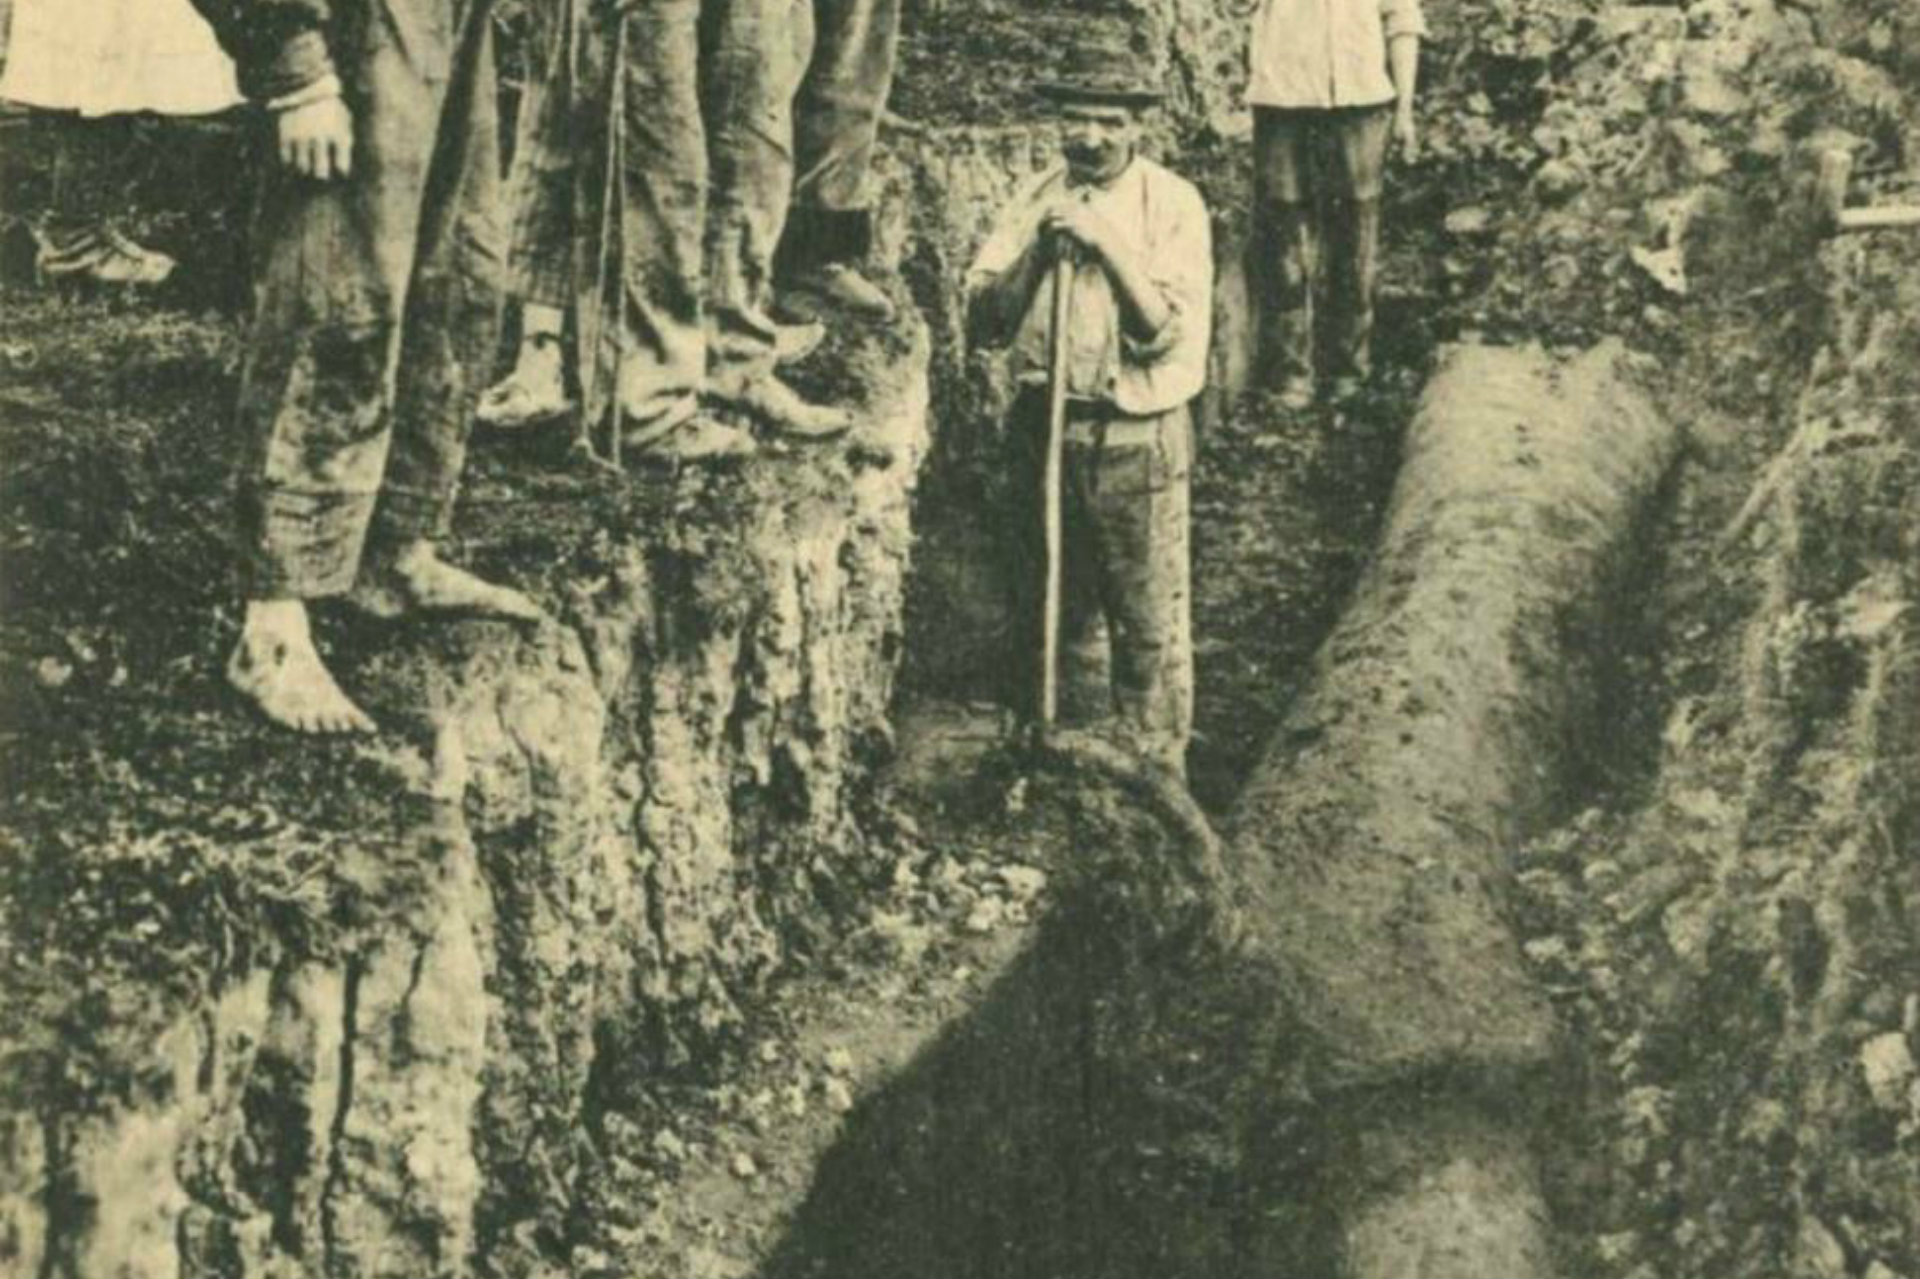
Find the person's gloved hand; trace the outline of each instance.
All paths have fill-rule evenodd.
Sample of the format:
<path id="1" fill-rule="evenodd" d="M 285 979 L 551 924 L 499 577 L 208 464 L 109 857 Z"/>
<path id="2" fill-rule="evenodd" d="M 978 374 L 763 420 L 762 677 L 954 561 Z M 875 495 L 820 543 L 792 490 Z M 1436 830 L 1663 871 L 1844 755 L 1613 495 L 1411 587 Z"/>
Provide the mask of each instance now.
<path id="1" fill-rule="evenodd" d="M 349 176 L 352 166 L 353 140 L 352 112 L 340 95 L 334 94 L 282 109 L 276 115 L 277 153 L 282 163 L 297 173 L 321 181 Z"/>

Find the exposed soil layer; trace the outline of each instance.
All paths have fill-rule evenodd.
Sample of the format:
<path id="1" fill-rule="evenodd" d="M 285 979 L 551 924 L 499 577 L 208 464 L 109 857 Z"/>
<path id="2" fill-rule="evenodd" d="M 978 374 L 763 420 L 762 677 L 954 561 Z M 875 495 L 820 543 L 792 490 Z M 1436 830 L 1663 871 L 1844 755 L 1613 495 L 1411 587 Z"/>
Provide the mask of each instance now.
<path id="1" fill-rule="evenodd" d="M 582 1114 L 636 1071 L 659 1082 L 721 1058 L 770 973 L 826 944 L 892 861 L 863 816 L 898 663 L 910 489 L 925 447 L 924 347 L 915 329 L 840 337 L 801 374 L 854 406 L 863 428 L 826 450 L 778 448 L 728 471 L 655 471 L 626 482 L 584 470 L 556 437 L 477 448 L 453 555 L 532 590 L 559 621 L 524 630 L 496 623 L 374 627 L 328 616 L 321 637 L 334 667 L 385 727 L 369 742 L 300 742 L 258 724 L 224 693 L 218 675 L 234 606 L 222 575 L 232 325 L 217 317 L 16 294 L 0 335 L 13 374 L 6 395 L 5 745 L 4 981 L 16 1018 L 4 1064 L 10 1140 L 42 1134 L 10 1169 L 6 1233 L 29 1269 L 63 1273 L 256 1273 L 278 1267 L 339 1274 L 525 1273 L 566 1252 Z"/>
<path id="2" fill-rule="evenodd" d="M 393 758 L 278 744 L 225 703 L 214 675 L 226 640 L 219 413 L 231 389 L 231 324 L 175 307 L 225 295 L 244 218 L 183 216 L 171 180 L 241 197 L 222 132 L 204 163 L 159 164 L 142 180 L 141 232 L 190 263 L 167 307 L 8 300 L 0 327 L 6 552 L 0 658 L 8 837 L 3 971 L 11 1010 L 0 1143 L 0 1264 L 90 1275 L 114 1251 L 178 1256 L 180 1204 L 197 1273 L 273 1249 L 349 1253 L 399 1222 L 411 1271 L 447 1270 L 470 1231 L 485 1267 L 523 1275 L 944 1273 L 1221 1275 L 1447 1267 L 1447 1251 L 1399 1252 L 1400 1229 L 1340 1238 L 1337 1211 L 1397 1180 L 1443 1209 L 1522 1157 L 1442 1080 L 1344 1098 L 1334 1132 L 1286 1009 L 1218 967 L 1193 970 L 1191 936 L 1139 937 L 1140 902 L 1069 907 L 1041 938 L 1031 923 L 1098 850 L 1181 850 L 1181 832 L 1103 780 L 1018 782 L 1012 761 L 979 766 L 1003 725 L 959 715 L 944 735 L 899 717 L 901 807 L 858 800 L 851 863 L 787 861 L 750 891 L 805 908 L 721 912 L 716 940 L 752 979 L 715 988 L 694 964 L 642 995 L 669 1017 L 612 1018 L 598 1051 L 570 939 L 600 918 L 596 876 L 548 877 L 556 811 L 578 798 L 538 767 L 555 713 L 630 723 L 602 690 L 602 647 L 468 626 L 432 642 L 327 625 L 330 652 L 395 725 Z M 1650 394 L 1691 439 L 1639 606 L 1651 620 L 1564 751 L 1596 773 L 1525 800 L 1585 810 L 1520 852 L 1511 912 L 1527 968 L 1568 1031 L 1538 1151 L 1569 1269 L 1609 1279 L 1784 1273 L 1867 1279 L 1916 1274 L 1916 759 L 1918 724 L 1914 241 L 1889 237 L 1822 247 L 1790 209 L 1791 147 L 1828 132 L 1877 171 L 1851 198 L 1892 200 L 1913 171 L 1916 17 L 1906 0 L 1619 5 L 1593 0 L 1433 1 L 1425 118 L 1430 160 L 1391 183 L 1390 373 L 1378 402 L 1349 417 L 1287 422 L 1210 404 L 1195 512 L 1202 701 L 1195 790 L 1221 812 L 1294 696 L 1367 555 L 1426 350 L 1458 333 L 1579 343 L 1618 333 L 1662 367 Z M 974 528 L 951 554 L 931 520 L 908 637 L 915 690 L 975 700 L 993 675 L 991 388 L 957 353 L 952 284 L 986 212 L 1045 152 L 1015 87 L 1052 66 L 1062 43 L 1026 10 L 952 0 L 912 6 L 883 237 L 931 324 L 940 437 L 923 511 Z M 461 556 L 535 588 L 577 623 L 570 579 L 607 605 L 635 578 L 600 530 L 673 527 L 757 492 L 754 480 L 677 478 L 638 497 L 572 472 L 543 442 L 479 451 Z M 409 1169 L 383 1139 L 425 1120 L 393 1058 L 353 1057 L 367 1110 L 334 1133 L 347 1024 L 439 1069 L 475 1060 L 472 1023 L 402 1016 L 416 970 L 426 999 L 474 988 L 471 941 L 497 938 L 488 1017 L 480 1138 Z M 1159 146 L 1206 186 L 1227 245 L 1243 219 L 1244 153 L 1185 100 Z M 1377 1142 L 1360 1170 L 1342 1142 L 1427 1112 L 1465 1163 L 1400 1158 Z M 435 764 L 462 755 L 499 789 L 456 830 L 435 825 Z M 411 680 L 456 669 L 488 691 L 453 703 L 466 746 L 442 752 Z M 675 544 L 647 581 L 731 581 L 733 556 Z M 757 1002 L 769 936 L 805 974 Z M 1135 881 L 1180 921 L 1198 897 L 1179 876 Z M 634 680 L 629 699 L 702 706 L 694 685 Z M 428 1200 L 476 1191 L 487 1204 L 469 1226 Z M 742 837 L 814 815 L 749 806 Z M 1080 976 L 1104 962 L 1117 996 L 1089 1009 Z M 1183 95 L 1207 59 L 1172 48 Z M 1209 979 L 1245 1000 L 1181 1001 Z M 194 1132 L 189 1162 L 155 1156 Z M 1252 1059 L 1279 1067 L 1236 1092 Z"/>

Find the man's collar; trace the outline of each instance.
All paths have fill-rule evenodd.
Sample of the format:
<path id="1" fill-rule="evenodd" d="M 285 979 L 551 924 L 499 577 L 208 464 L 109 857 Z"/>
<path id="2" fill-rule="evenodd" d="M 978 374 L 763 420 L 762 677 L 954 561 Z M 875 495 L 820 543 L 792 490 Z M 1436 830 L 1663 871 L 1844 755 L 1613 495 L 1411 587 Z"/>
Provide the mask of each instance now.
<path id="1" fill-rule="evenodd" d="M 1071 166 L 1063 166 L 1063 183 L 1066 188 L 1073 191 L 1104 191 L 1114 189 L 1130 175 L 1140 165 L 1141 157 L 1137 148 L 1125 164 L 1109 179 L 1103 182 L 1095 179 L 1078 179 Z"/>

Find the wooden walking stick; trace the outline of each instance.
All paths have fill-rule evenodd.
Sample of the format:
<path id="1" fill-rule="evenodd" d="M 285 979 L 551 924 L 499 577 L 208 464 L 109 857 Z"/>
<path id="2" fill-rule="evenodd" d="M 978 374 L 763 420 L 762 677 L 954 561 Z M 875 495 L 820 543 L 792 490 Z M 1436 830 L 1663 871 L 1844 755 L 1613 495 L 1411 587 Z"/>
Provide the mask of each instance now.
<path id="1" fill-rule="evenodd" d="M 575 359 L 582 391 L 581 412 L 572 451 L 586 462 L 604 470 L 623 473 L 623 420 L 618 397 L 619 366 L 626 356 L 624 331 L 616 321 L 614 340 L 618 346 L 606 396 L 597 393 L 606 374 L 603 367 L 608 289 L 617 286 L 612 267 L 621 255 L 618 238 L 624 234 L 625 75 L 621 74 L 631 6 L 622 4 L 615 11 L 610 55 L 613 66 L 608 97 L 604 145 L 605 171 L 601 183 L 599 217 L 591 284 L 582 285 L 578 244 L 569 257 L 574 266 L 572 289 L 575 330 Z M 569 18 L 575 25 L 566 33 L 567 93 L 579 94 L 581 33 L 578 18 Z M 611 420 L 607 452 L 602 455 L 593 438 L 600 424 L 597 417 Z M 596 414 L 595 409 L 611 403 L 611 412 Z"/>
<path id="2" fill-rule="evenodd" d="M 625 194 L 626 98 L 625 64 L 629 11 L 624 5 L 619 11 L 614 28 L 612 55 L 612 77 L 607 141 L 607 171 L 603 188 L 601 233 L 596 265 L 595 305 L 600 309 L 599 322 L 604 324 L 608 303 L 606 292 L 609 286 L 623 291 L 618 303 L 621 317 L 615 328 L 619 348 L 610 395 L 613 408 L 607 458 L 613 470 L 623 471 L 624 416 L 619 397 L 620 367 L 627 357 L 625 319 L 624 279 L 609 281 L 608 256 L 610 237 L 621 236 L 619 266 L 624 277 Z"/>
<path id="3" fill-rule="evenodd" d="M 1064 439 L 1068 385 L 1068 330 L 1074 263 L 1070 247 L 1062 241 L 1052 272 L 1051 325 L 1049 330 L 1048 433 L 1044 475 L 1044 517 L 1046 564 L 1043 616 L 1040 722 L 1043 730 L 1052 728 L 1057 714 L 1059 637 L 1063 566 L 1062 493 Z"/>

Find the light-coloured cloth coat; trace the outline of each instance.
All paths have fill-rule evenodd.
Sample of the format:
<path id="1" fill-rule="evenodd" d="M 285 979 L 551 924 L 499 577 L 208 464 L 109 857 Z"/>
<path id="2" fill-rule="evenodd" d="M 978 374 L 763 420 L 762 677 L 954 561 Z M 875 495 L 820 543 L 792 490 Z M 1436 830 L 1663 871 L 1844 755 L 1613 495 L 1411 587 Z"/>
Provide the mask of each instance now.
<path id="1" fill-rule="evenodd" d="M 23 105 L 95 116 L 148 111 L 171 115 L 206 114 L 222 110 L 240 101 L 234 69 L 205 22 L 187 0 L 13 0 L 0 98 Z"/>

